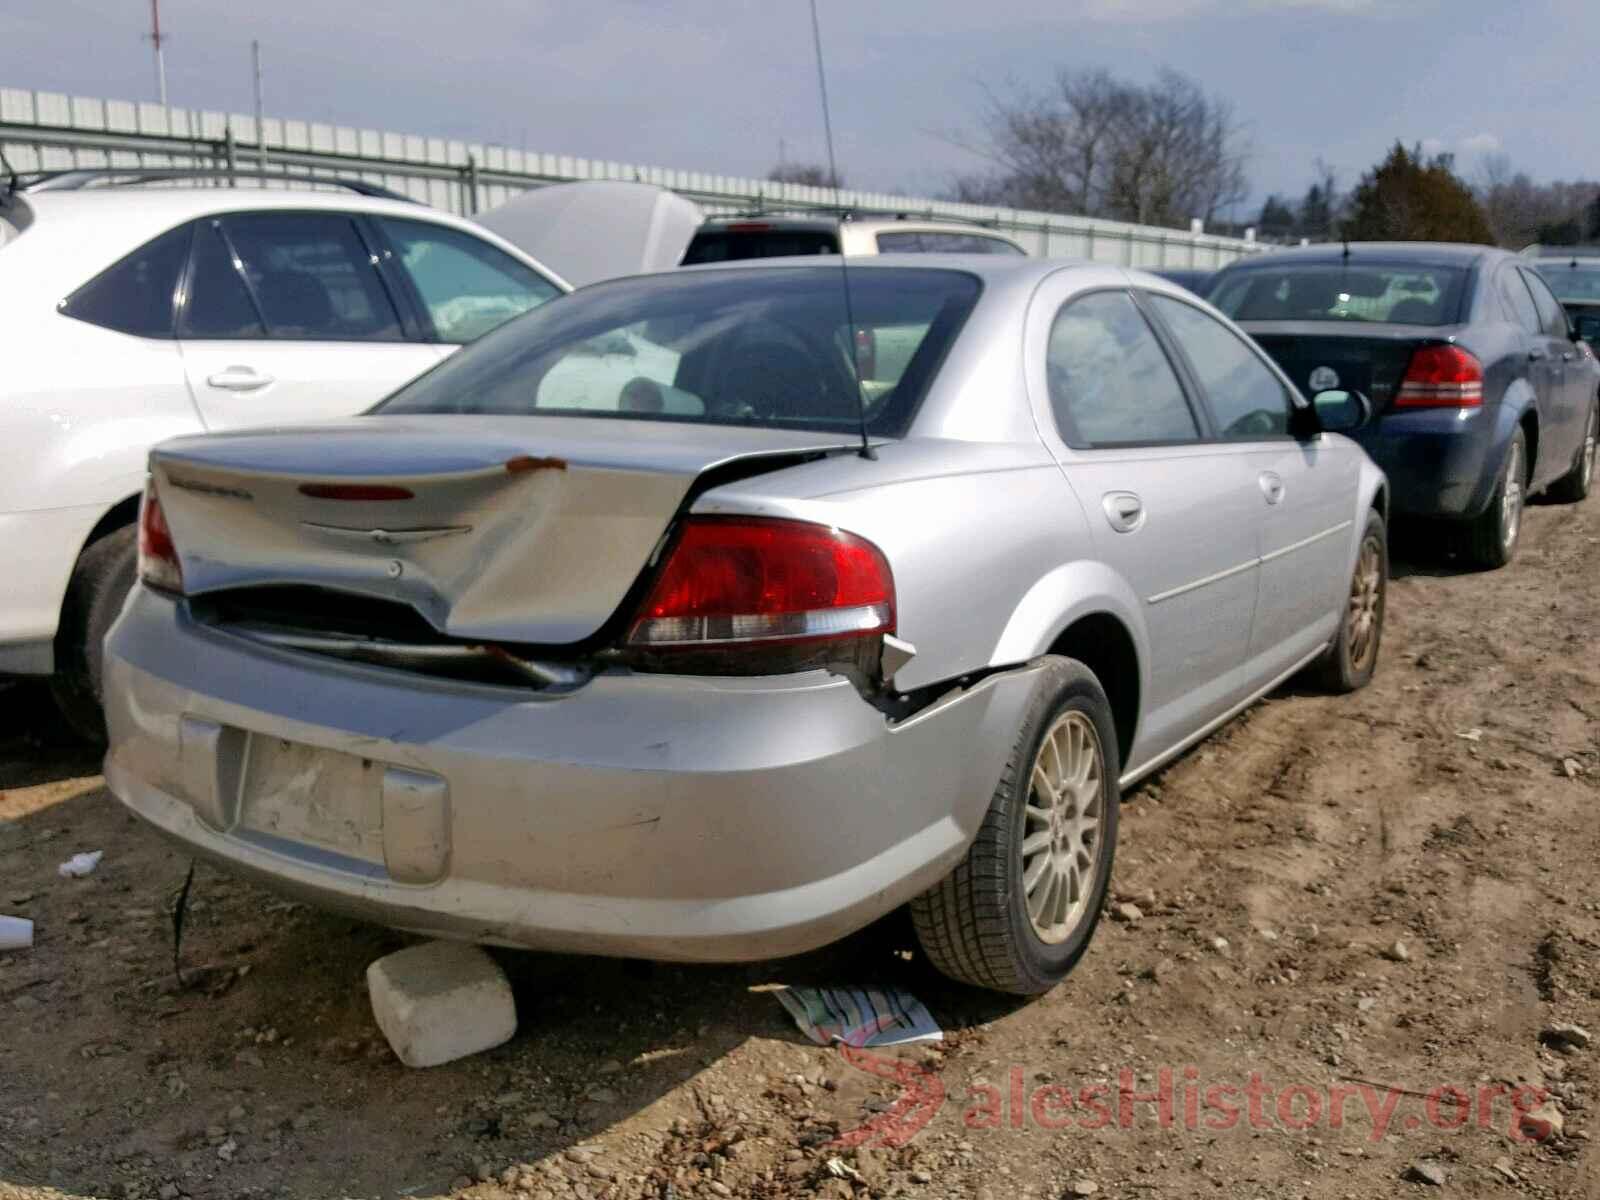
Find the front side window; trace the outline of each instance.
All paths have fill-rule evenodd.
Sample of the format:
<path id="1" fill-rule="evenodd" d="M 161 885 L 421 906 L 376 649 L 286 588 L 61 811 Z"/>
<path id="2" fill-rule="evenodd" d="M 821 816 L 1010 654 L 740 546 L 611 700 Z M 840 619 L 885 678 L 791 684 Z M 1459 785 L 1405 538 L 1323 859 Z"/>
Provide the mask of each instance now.
<path id="1" fill-rule="evenodd" d="M 1127 293 L 1107 290 L 1069 301 L 1059 312 L 1051 328 L 1046 355 L 1046 380 L 1052 408 L 1062 439 L 1075 448 L 1197 440 L 1201 433 L 1170 362 L 1147 322 Z"/>
<path id="2" fill-rule="evenodd" d="M 1234 321 L 1371 322 L 1430 325 L 1455 323 L 1467 273 L 1460 268 L 1435 266 L 1306 263 L 1267 267 L 1250 267 L 1223 275 L 1211 290 L 1210 301 Z"/>
<path id="3" fill-rule="evenodd" d="M 400 341 L 403 336 L 398 315 L 352 218 L 340 213 L 248 213 L 224 218 L 221 226 L 272 338 L 329 341 Z"/>
<path id="4" fill-rule="evenodd" d="M 421 298 L 440 340 L 451 343 L 468 343 L 502 323 L 560 294 L 555 284 L 492 245 L 462 231 L 422 221 L 383 217 L 378 220 Z"/>
<path id="5" fill-rule="evenodd" d="M 865 418 L 870 433 L 902 436 L 939 364 L 977 300 L 981 285 L 966 273 L 938 270 L 853 269 L 848 276 L 853 324 L 846 319 L 838 267 L 793 267 L 719 272 L 685 272 L 624 279 L 587 288 L 500 327 L 395 394 L 379 410 L 397 413 L 487 413 L 530 416 L 567 415 L 850 431 Z"/>
<path id="6" fill-rule="evenodd" d="M 174 330 L 174 307 L 179 279 L 188 253 L 192 226 L 186 225 L 153 239 L 82 286 L 63 302 L 60 310 L 66 315 L 116 331 L 148 338 L 172 338 Z"/>
<path id="7" fill-rule="evenodd" d="M 1148 300 L 1184 351 L 1206 395 L 1218 432 L 1224 439 L 1249 439 L 1288 435 L 1289 399 L 1285 385 L 1240 336 L 1203 310 L 1163 295 L 1149 294 Z"/>
<path id="8" fill-rule="evenodd" d="M 1566 339 L 1570 337 L 1570 330 L 1565 311 L 1543 279 L 1535 271 L 1521 271 L 1527 283 L 1539 315 L 1542 331 L 1551 337 Z"/>
<path id="9" fill-rule="evenodd" d="M 1002 239 L 981 234 L 940 231 L 893 231 L 876 234 L 876 244 L 879 253 L 969 253 L 1023 255 L 1023 250 Z"/>
<path id="10" fill-rule="evenodd" d="M 1541 321 L 1529 289 L 1516 269 L 1508 267 L 1497 275 L 1497 286 L 1508 316 L 1530 333 L 1541 332 Z"/>

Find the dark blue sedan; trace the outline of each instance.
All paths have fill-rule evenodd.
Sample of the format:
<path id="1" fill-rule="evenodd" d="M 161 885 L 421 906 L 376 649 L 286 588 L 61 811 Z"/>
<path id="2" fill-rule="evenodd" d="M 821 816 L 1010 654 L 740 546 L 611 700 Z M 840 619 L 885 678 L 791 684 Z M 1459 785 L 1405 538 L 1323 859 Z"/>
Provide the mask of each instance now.
<path id="1" fill-rule="evenodd" d="M 1359 392 L 1368 398 L 1373 415 L 1353 436 L 1389 476 L 1395 515 L 1449 520 L 1460 529 L 1467 554 L 1484 568 L 1504 565 L 1516 552 L 1525 498 L 1542 493 L 1562 502 L 1582 500 L 1592 483 L 1600 408 L 1600 366 L 1586 345 L 1575 340 L 1562 306 L 1537 272 L 1514 254 L 1482 246 L 1417 243 L 1326 244 L 1271 253 L 1232 264 L 1213 277 L 1208 299 L 1252 334 L 1308 396 L 1327 391 Z"/>

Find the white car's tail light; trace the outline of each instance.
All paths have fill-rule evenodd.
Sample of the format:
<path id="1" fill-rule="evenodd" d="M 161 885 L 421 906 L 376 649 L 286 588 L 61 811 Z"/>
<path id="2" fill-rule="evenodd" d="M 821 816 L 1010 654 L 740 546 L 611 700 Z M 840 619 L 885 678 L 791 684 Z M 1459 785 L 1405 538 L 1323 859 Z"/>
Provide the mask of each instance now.
<path id="1" fill-rule="evenodd" d="M 163 591 L 182 594 L 183 590 L 182 570 L 171 534 L 155 490 L 154 481 L 150 480 L 147 484 L 140 510 L 138 530 L 138 567 L 140 579 L 147 585 Z"/>
<path id="2" fill-rule="evenodd" d="M 895 631 L 895 599 L 891 571 L 880 549 L 863 539 L 824 525 L 783 519 L 730 517 L 689 517 L 683 527 L 628 636 L 627 647 L 648 657 L 654 665 L 750 674 L 793 670 L 877 652 L 883 636 Z"/>

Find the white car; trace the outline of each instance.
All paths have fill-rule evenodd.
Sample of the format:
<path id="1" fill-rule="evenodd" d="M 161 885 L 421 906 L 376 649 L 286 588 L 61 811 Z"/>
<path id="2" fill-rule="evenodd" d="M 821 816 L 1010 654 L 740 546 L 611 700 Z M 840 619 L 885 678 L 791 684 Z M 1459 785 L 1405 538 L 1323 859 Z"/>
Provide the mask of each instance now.
<path id="1" fill-rule="evenodd" d="M 134 578 L 136 514 L 150 447 L 173 436 L 346 416 L 359 412 L 496 324 L 568 290 L 566 283 L 510 243 L 465 220 L 352 183 L 345 192 L 195 186 L 159 176 L 164 187 L 96 186 L 94 173 L 75 173 L 19 187 L 0 179 L 0 328 L 4 331 L 0 399 L 0 538 L 12 562 L 0 598 L 0 675 L 47 676 L 69 722 L 88 737 L 104 736 L 99 704 L 101 643 Z"/>

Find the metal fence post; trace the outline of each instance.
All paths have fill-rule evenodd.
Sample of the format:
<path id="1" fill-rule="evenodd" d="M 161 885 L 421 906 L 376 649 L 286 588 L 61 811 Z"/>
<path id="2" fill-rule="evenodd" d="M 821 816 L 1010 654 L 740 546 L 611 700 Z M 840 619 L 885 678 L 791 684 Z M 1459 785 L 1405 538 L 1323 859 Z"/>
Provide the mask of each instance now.
<path id="1" fill-rule="evenodd" d="M 466 215 L 475 215 L 478 211 L 479 194 L 478 196 L 479 175 L 477 163 L 474 155 L 468 153 L 464 172 Z"/>
<path id="2" fill-rule="evenodd" d="M 231 123 L 225 127 L 225 155 L 230 187 L 236 187 L 236 143 Z"/>

